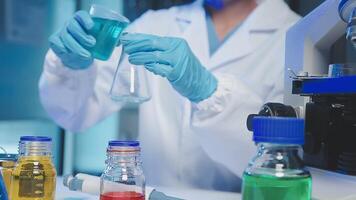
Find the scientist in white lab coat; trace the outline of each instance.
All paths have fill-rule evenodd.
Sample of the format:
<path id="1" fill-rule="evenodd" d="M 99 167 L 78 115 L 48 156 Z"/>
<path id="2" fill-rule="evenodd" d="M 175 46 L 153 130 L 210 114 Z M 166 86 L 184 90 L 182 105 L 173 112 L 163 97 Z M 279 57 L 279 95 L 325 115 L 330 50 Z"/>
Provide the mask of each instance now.
<path id="1" fill-rule="evenodd" d="M 130 32 L 138 33 L 122 35 L 121 41 L 128 56 L 123 60 L 122 65 L 132 64 L 144 66 L 148 80 L 148 86 L 152 94 L 152 99 L 139 107 L 139 138 L 143 150 L 142 155 L 145 174 L 149 185 L 182 186 L 209 189 L 238 190 L 242 173 L 256 149 L 245 126 L 247 115 L 258 111 L 261 105 L 266 102 L 282 102 L 284 67 L 284 42 L 287 29 L 300 18 L 281 0 L 199 0 L 189 4 L 156 11 L 148 11 L 129 26 Z M 121 105 L 110 99 L 109 92 L 121 48 L 116 48 L 111 58 L 107 61 L 94 60 L 86 48 L 95 44 L 95 39 L 84 32 L 94 25 L 87 12 L 79 11 L 61 30 L 50 37 L 50 48 L 44 62 L 44 70 L 39 84 L 41 101 L 49 114 L 57 123 L 66 129 L 74 131 L 82 131 L 120 109 Z"/>

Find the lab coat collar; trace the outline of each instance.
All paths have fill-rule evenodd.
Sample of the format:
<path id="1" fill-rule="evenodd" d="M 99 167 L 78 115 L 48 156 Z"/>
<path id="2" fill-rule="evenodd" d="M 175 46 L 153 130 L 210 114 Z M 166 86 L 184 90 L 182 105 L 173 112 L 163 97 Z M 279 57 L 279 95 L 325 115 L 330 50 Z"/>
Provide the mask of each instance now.
<path id="1" fill-rule="evenodd" d="M 280 28 L 284 20 L 285 14 L 289 9 L 286 3 L 282 0 L 263 0 L 257 7 L 253 12 L 246 20 L 250 25 L 251 23 L 250 29 L 255 30 L 267 30 L 276 29 Z M 203 5 L 203 0 L 197 0 L 191 4 L 193 5 L 188 6 L 183 9 L 184 10 L 189 7 L 191 13 L 183 12 L 178 12 L 176 18 L 179 21 L 190 23 L 195 20 L 199 21 L 199 18 L 195 18 L 200 15 L 202 11 L 205 15 L 205 13 Z"/>
<path id="2" fill-rule="evenodd" d="M 183 32 L 182 37 L 187 40 L 187 41 L 195 55 L 200 58 L 200 62 L 205 66 L 208 66 L 209 58 L 209 44 L 207 32 L 207 27 L 205 17 L 205 12 L 203 6 L 203 0 L 197 0 L 190 5 L 182 6 L 179 10 L 176 16 L 176 20 Z"/>
<path id="3" fill-rule="evenodd" d="M 258 6 L 253 12 L 246 20 L 246 23 L 250 25 L 249 29 L 252 31 L 256 30 L 259 31 L 265 30 L 266 31 L 271 30 L 275 30 L 282 27 L 284 25 L 286 16 L 287 14 L 290 10 L 287 4 L 282 0 L 266 0 L 259 4 Z"/>
<path id="4" fill-rule="evenodd" d="M 254 36 L 261 33 L 266 34 L 270 34 L 279 28 L 284 25 L 286 14 L 289 10 L 288 6 L 281 0 L 266 0 L 259 5 L 243 23 L 239 29 L 210 57 L 209 50 L 209 44 L 207 32 L 205 13 L 203 5 L 203 0 L 197 0 L 189 6 L 183 7 L 181 11 L 177 13 L 176 18 L 177 22 L 188 25 L 184 30 L 183 36 L 188 42 L 194 53 L 200 58 L 203 65 L 210 69 L 216 68 L 229 62 L 234 61 L 248 55 L 250 53 L 261 44 L 254 41 Z M 190 8 L 188 12 L 183 11 L 188 8 Z"/>

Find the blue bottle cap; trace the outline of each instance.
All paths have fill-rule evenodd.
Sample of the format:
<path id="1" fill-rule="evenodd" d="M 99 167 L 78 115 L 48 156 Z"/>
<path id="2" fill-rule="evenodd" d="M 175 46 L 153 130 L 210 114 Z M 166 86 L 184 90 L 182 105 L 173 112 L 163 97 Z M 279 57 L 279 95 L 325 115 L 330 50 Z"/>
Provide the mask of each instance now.
<path id="1" fill-rule="evenodd" d="M 338 7 L 338 11 L 341 19 L 346 22 L 348 22 L 349 18 L 355 7 L 356 3 L 354 0 L 340 0 Z"/>
<path id="2" fill-rule="evenodd" d="M 20 141 L 30 141 L 45 142 L 49 142 L 53 140 L 49 137 L 41 136 L 22 136 L 21 138 L 20 136 Z"/>
<path id="3" fill-rule="evenodd" d="M 224 1 L 214 0 L 206 0 L 204 1 L 205 5 L 207 5 L 213 7 L 215 9 L 220 10 L 224 8 Z"/>
<path id="4" fill-rule="evenodd" d="M 108 145 L 110 146 L 123 147 L 138 147 L 140 145 L 139 141 L 124 141 L 116 140 L 113 140 L 109 141 Z"/>
<path id="5" fill-rule="evenodd" d="M 288 144 L 300 144 L 300 145 L 304 144 L 304 120 L 302 119 L 286 117 L 267 117 L 257 116 L 253 118 L 253 140 L 257 143 L 263 142 L 267 143 Z"/>

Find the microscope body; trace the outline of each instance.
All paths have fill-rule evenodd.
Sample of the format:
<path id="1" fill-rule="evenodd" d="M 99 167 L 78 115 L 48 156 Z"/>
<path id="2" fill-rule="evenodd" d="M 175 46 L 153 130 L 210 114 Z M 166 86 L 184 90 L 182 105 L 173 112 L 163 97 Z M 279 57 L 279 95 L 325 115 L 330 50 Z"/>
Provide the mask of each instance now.
<path id="1" fill-rule="evenodd" d="M 353 36 L 353 26 L 356 25 L 353 21 L 353 13 L 356 7 L 356 0 L 339 1 L 337 0 L 328 0 L 303 19 L 288 31 L 286 42 L 286 67 L 299 74 L 291 78 L 286 72 L 285 79 L 285 95 L 284 103 L 288 105 L 304 107 L 304 115 L 306 122 L 306 143 L 304 147 L 304 160 L 307 165 L 318 168 L 350 175 L 356 175 L 356 65 L 348 63 L 347 59 L 341 60 L 345 63 L 333 63 L 332 54 L 331 56 L 334 43 L 341 38 L 344 38 L 346 33 L 347 43 L 353 44 L 356 40 Z"/>
<path id="2" fill-rule="evenodd" d="M 305 129 L 304 162 L 310 168 L 313 178 L 313 197 L 320 199 L 340 199 L 352 196 L 352 199 L 356 199 L 356 71 L 356 63 L 351 62 L 356 57 L 356 53 L 349 53 L 344 49 L 356 47 L 356 0 L 327 0 L 288 30 L 286 38 L 285 72 L 285 85 L 284 104 L 266 103 L 258 115 L 297 117 L 305 118 Z M 337 45 L 342 39 L 345 45 Z M 335 54 L 341 54 L 341 58 L 336 58 Z"/>

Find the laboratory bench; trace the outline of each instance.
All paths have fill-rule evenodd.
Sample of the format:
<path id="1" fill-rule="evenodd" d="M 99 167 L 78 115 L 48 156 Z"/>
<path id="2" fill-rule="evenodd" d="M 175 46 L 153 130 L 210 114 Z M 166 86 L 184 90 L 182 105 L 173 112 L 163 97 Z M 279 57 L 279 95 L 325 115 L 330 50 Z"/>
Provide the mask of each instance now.
<path id="1" fill-rule="evenodd" d="M 241 199 L 241 195 L 238 193 L 227 192 L 213 191 L 204 190 L 190 189 L 179 189 L 164 187 L 156 187 L 157 190 L 162 192 L 170 196 L 181 198 L 187 200 L 202 200 L 200 199 L 209 200 L 237 200 Z M 67 188 L 63 186 L 63 180 L 60 176 L 57 180 L 56 196 L 56 200 L 98 200 L 99 198 L 98 196 L 90 195 L 83 193 L 79 192 L 71 191 Z"/>
<path id="2" fill-rule="evenodd" d="M 202 200 L 200 199 L 209 200 L 241 200 L 241 194 L 237 193 L 217 191 L 202 190 L 196 189 L 185 189 L 181 188 L 181 189 L 165 187 L 154 187 L 158 190 L 170 196 L 180 198 L 186 200 Z M 91 195 L 80 192 L 71 191 L 67 188 L 63 186 L 63 180 L 60 176 L 57 180 L 56 196 L 56 200 L 97 200 L 100 198 L 97 196 Z M 347 195 L 342 198 L 314 198 L 311 200 L 356 200 L 356 196 L 352 195 Z"/>

